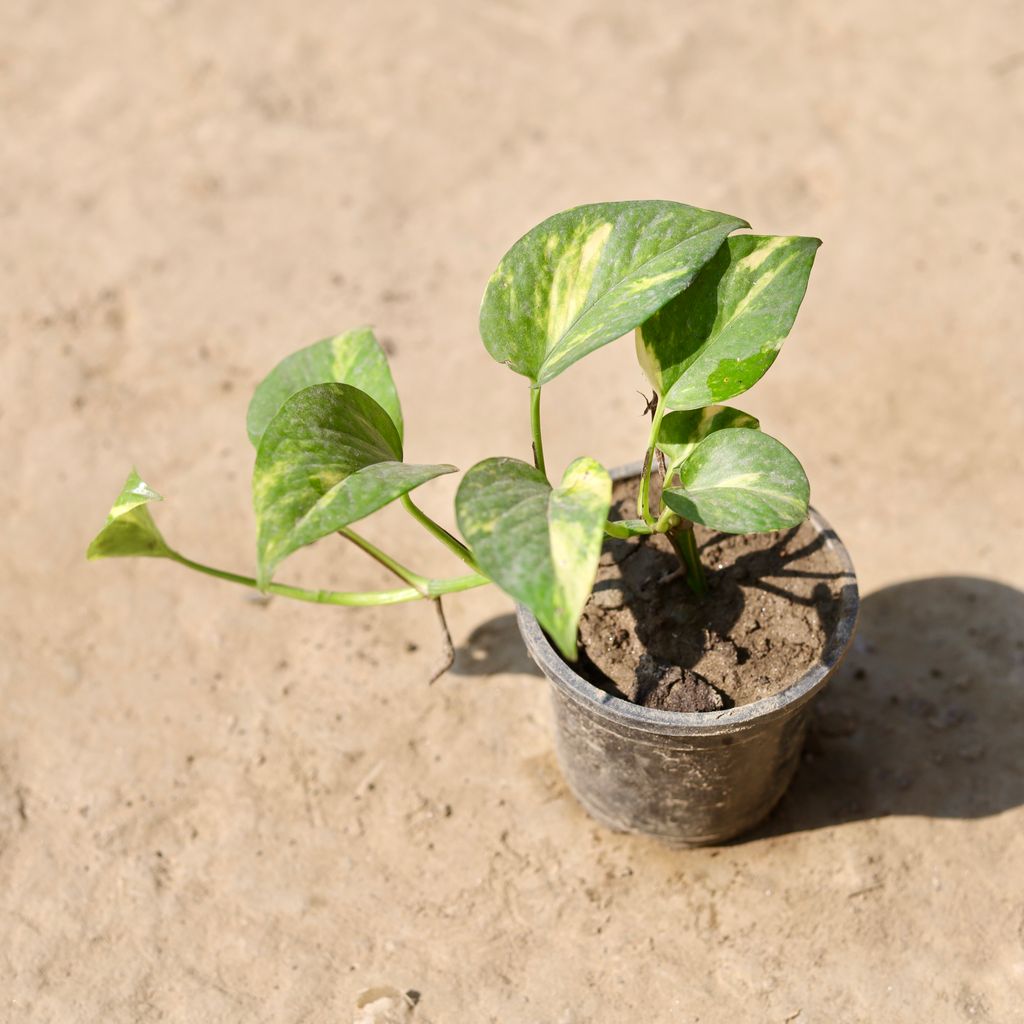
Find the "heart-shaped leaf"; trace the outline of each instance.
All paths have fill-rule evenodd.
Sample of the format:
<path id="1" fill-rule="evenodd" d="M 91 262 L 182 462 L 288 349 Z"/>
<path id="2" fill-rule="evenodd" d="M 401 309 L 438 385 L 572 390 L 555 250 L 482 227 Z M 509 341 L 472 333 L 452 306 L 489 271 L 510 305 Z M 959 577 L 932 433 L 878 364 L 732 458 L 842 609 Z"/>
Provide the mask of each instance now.
<path id="1" fill-rule="evenodd" d="M 317 342 L 288 356 L 277 365 L 257 387 L 249 406 L 247 416 L 247 429 L 250 440 L 257 446 L 267 426 L 288 398 L 307 387 L 317 384 L 334 382 L 350 384 L 367 394 L 388 412 L 401 438 L 403 431 L 403 420 L 399 400 L 384 350 L 369 327 L 362 327 Z"/>
<path id="2" fill-rule="evenodd" d="M 690 410 L 731 398 L 749 389 L 769 369 L 791 328 L 804 295 L 819 240 L 815 238 L 743 235 L 728 239 L 687 290 L 662 307 L 642 325 L 637 336 L 637 351 L 642 368 L 669 410 Z"/>
<path id="3" fill-rule="evenodd" d="M 674 474 L 704 438 L 719 430 L 731 428 L 759 429 L 759 423 L 756 418 L 731 407 L 715 405 L 700 409 L 667 413 L 662 422 L 656 446 L 664 453 L 668 461 L 665 477 L 666 481 L 671 481 Z"/>
<path id="4" fill-rule="evenodd" d="M 174 557 L 155 523 L 147 506 L 150 501 L 163 501 L 162 497 L 150 488 L 133 468 L 107 518 L 106 524 L 89 546 L 86 557 L 91 560 L 110 557 L 140 556 L 145 557 Z"/>
<path id="5" fill-rule="evenodd" d="M 730 232 L 747 224 L 739 218 L 671 202 L 643 201 L 585 205 L 554 215 L 530 231 L 509 250 L 490 279 L 482 304 L 479 326 L 485 346 L 493 358 L 537 383 L 548 382 L 581 357 L 632 330 L 688 285 Z"/>
<path id="6" fill-rule="evenodd" d="M 726 533 L 748 533 L 765 532 L 797 525 L 808 515 L 809 487 L 805 473 L 794 455 L 775 439 L 757 430 L 733 428 L 718 431 L 706 437 L 680 467 L 681 486 L 665 489 L 663 499 L 674 512 L 687 519 Z"/>
<path id="7" fill-rule="evenodd" d="M 530 608 L 564 654 L 575 660 L 578 622 L 595 577 L 611 495 L 611 480 L 606 470 L 591 458 L 576 459 L 567 469 L 559 486 L 553 489 L 541 472 L 524 462 L 509 458 L 490 458 L 474 466 L 465 476 L 456 495 L 457 522 L 482 570 L 513 598 Z"/>
<path id="8" fill-rule="evenodd" d="M 258 527 L 259 584 L 265 587 L 278 564 L 289 554 L 368 515 L 429 480 L 456 470 L 452 465 L 408 465 L 402 462 L 402 441 L 390 415 L 370 396 L 349 384 L 329 383 L 311 386 L 288 398 L 265 430 L 258 449 L 253 478 L 253 495 Z"/>

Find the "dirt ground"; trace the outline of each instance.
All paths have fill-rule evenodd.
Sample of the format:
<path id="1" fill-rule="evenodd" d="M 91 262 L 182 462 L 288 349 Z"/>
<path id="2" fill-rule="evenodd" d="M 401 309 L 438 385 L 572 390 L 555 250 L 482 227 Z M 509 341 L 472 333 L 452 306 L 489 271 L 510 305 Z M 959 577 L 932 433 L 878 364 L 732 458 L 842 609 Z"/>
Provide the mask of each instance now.
<path id="1" fill-rule="evenodd" d="M 1009 2 L 527 3 L 394 3 L 3 0 L 0 10 L 0 484 L 5 508 L 0 679 L 0 1021 L 349 1024 L 374 985 L 419 993 L 395 1018 L 421 1024 L 1024 1022 L 1024 488 L 1022 484 L 1024 288 L 1024 6 Z M 489 454 L 528 455 L 527 388 L 486 356 L 475 329 L 482 287 L 507 245 L 547 214 L 585 201 L 662 197 L 741 214 L 762 232 L 815 234 L 824 239 L 802 314 L 775 370 L 741 403 L 802 458 L 818 504 L 850 547 L 865 595 L 857 647 L 826 698 L 795 787 L 761 831 L 726 848 L 679 851 L 596 827 L 568 795 L 553 758 L 545 684 L 523 656 L 505 597 L 488 588 L 448 602 L 459 658 L 452 674 L 427 687 L 440 650 L 430 607 L 353 611 L 271 602 L 160 562 L 85 563 L 83 554 L 132 463 L 167 500 L 156 513 L 170 541 L 191 556 L 243 572 L 255 564 L 245 409 L 253 385 L 284 353 L 332 332 L 371 322 L 392 347 L 412 460 L 470 465 Z M 588 453 L 611 465 L 637 459 L 644 437 L 642 379 L 626 340 L 575 366 L 544 393 L 550 464 Z M 296 556 L 281 579 L 344 588 L 388 585 L 376 566 L 336 541 Z M 426 572 L 459 571 L 415 526 L 389 512 L 367 531 Z M 455 477 L 421 491 L 424 506 L 449 523 Z"/>

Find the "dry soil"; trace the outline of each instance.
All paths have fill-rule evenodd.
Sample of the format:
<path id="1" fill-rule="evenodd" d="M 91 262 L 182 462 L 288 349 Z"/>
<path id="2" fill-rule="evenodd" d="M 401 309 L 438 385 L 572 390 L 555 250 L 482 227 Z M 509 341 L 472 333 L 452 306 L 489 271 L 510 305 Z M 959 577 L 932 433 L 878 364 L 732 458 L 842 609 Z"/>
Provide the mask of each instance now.
<path id="1" fill-rule="evenodd" d="M 0 1017 L 4 1022 L 344 1024 L 386 1011 L 420 1024 L 1018 1022 L 1024 1019 L 1024 706 L 1022 488 L 1024 285 L 1024 6 L 1013 2 L 594 2 L 390 3 L 4 0 L 0 11 L 0 440 L 4 535 L 0 684 Z M 553 758 L 545 684 L 522 655 L 505 597 L 488 589 L 448 602 L 459 655 L 454 672 L 427 687 L 440 648 L 430 607 L 349 612 L 273 602 L 156 561 L 86 564 L 82 554 L 132 463 L 168 501 L 156 511 L 170 540 L 191 556 L 244 572 L 254 563 L 245 408 L 253 384 L 286 352 L 335 331 L 371 322 L 388 344 L 406 412 L 409 459 L 470 465 L 491 454 L 528 455 L 527 387 L 486 356 L 475 331 L 479 295 L 505 247 L 545 215 L 579 202 L 659 196 L 742 214 L 761 232 L 813 234 L 825 239 L 798 324 L 772 373 L 741 402 L 804 461 L 818 505 L 850 547 L 865 594 L 859 641 L 822 708 L 797 782 L 767 826 L 740 843 L 689 852 L 603 831 L 568 795 Z M 643 383 L 627 339 L 578 365 L 544 391 L 550 464 L 588 453 L 611 465 L 638 459 L 645 434 Z M 336 540 L 296 556 L 281 577 L 330 588 L 387 585 L 377 566 Z M 368 531 L 424 572 L 459 571 L 399 514 L 385 514 Z M 455 477 L 425 487 L 421 503 L 449 524 Z"/>

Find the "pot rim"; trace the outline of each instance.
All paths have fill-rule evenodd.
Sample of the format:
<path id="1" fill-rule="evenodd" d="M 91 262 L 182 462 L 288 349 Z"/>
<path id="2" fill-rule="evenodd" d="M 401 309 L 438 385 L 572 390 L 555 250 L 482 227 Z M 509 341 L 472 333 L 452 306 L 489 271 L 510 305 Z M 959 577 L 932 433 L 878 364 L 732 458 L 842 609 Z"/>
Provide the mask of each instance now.
<path id="1" fill-rule="evenodd" d="M 849 580 L 841 586 L 838 620 L 818 662 L 780 693 L 746 704 L 716 712 L 679 712 L 651 709 L 608 694 L 579 675 L 552 646 L 533 614 L 523 605 L 517 605 L 517 619 L 521 635 L 532 657 L 551 682 L 570 698 L 586 706 L 597 716 L 642 732 L 682 736 L 707 736 L 749 729 L 752 724 L 792 713 L 817 693 L 842 659 L 852 639 L 859 611 L 859 592 L 855 570 L 847 549 L 827 520 L 814 507 L 809 507 L 808 518 L 825 539 L 826 545 Z M 641 463 L 619 466 L 611 472 L 612 480 L 617 481 L 640 475 Z"/>

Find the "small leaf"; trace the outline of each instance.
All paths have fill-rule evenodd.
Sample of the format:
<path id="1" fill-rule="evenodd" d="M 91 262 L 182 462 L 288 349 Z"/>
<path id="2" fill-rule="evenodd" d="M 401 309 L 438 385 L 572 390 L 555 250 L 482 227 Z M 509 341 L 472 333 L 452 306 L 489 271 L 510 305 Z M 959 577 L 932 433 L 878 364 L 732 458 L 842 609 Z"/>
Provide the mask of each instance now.
<path id="1" fill-rule="evenodd" d="M 363 327 L 316 342 L 288 356 L 277 365 L 258 386 L 248 408 L 247 429 L 250 440 L 257 446 L 267 426 L 288 398 L 307 387 L 322 383 L 344 383 L 356 387 L 367 394 L 387 411 L 401 437 L 403 430 L 403 421 L 399 400 L 384 350 L 369 327 Z"/>
<path id="2" fill-rule="evenodd" d="M 657 445 L 669 462 L 665 476 L 666 481 L 671 481 L 674 474 L 702 440 L 715 431 L 730 428 L 760 429 L 756 418 L 731 407 L 714 405 L 701 409 L 667 413 L 662 422 Z"/>
<path id="3" fill-rule="evenodd" d="M 431 479 L 456 470 L 452 465 L 409 465 L 402 462 L 402 441 L 390 415 L 371 397 L 353 386 L 335 383 L 313 385 L 290 397 L 264 431 L 257 454 L 253 478 L 253 494 L 258 527 L 259 583 L 265 587 L 278 564 L 290 553 L 366 516 Z"/>
<path id="4" fill-rule="evenodd" d="M 715 432 L 702 441 L 680 468 L 681 487 L 666 488 L 663 501 L 678 515 L 724 533 L 751 533 L 772 531 L 798 525 L 808 515 L 809 487 L 805 473 L 794 455 L 775 439 L 756 430 L 733 428 Z"/>
<path id="5" fill-rule="evenodd" d="M 804 295 L 819 240 L 813 238 L 746 235 L 728 239 L 687 290 L 660 309 L 640 327 L 637 337 L 637 353 L 642 367 L 669 410 L 690 410 L 725 400 L 748 390 L 769 369 L 791 328 Z"/>
<path id="6" fill-rule="evenodd" d="M 605 532 L 608 536 L 620 539 L 624 539 L 635 536 L 648 536 L 653 532 L 651 527 L 642 519 L 635 518 L 626 520 L 607 521 L 604 525 Z"/>
<path id="7" fill-rule="evenodd" d="M 120 494 L 109 514 L 105 525 L 89 546 L 86 557 L 91 560 L 109 557 L 175 557 L 156 525 L 147 506 L 150 501 L 163 501 L 162 497 L 150 488 L 139 476 L 136 470 L 132 469 Z"/>
<path id="8" fill-rule="evenodd" d="M 575 660 L 578 622 L 595 577 L 611 495 L 611 480 L 606 470 L 591 458 L 576 459 L 567 469 L 558 488 L 552 489 L 542 473 L 526 463 L 510 458 L 490 458 L 476 465 L 465 476 L 456 495 L 456 512 L 459 526 L 483 571 L 509 595 L 530 608 L 564 654 Z"/>
<path id="9" fill-rule="evenodd" d="M 646 201 L 596 204 L 578 207 L 548 218 L 513 245 L 492 276 L 481 304 L 480 331 L 486 348 L 493 358 L 537 383 L 548 382 L 580 358 L 632 330 L 688 285 L 730 232 L 747 224 L 741 219 L 672 202 Z"/>

